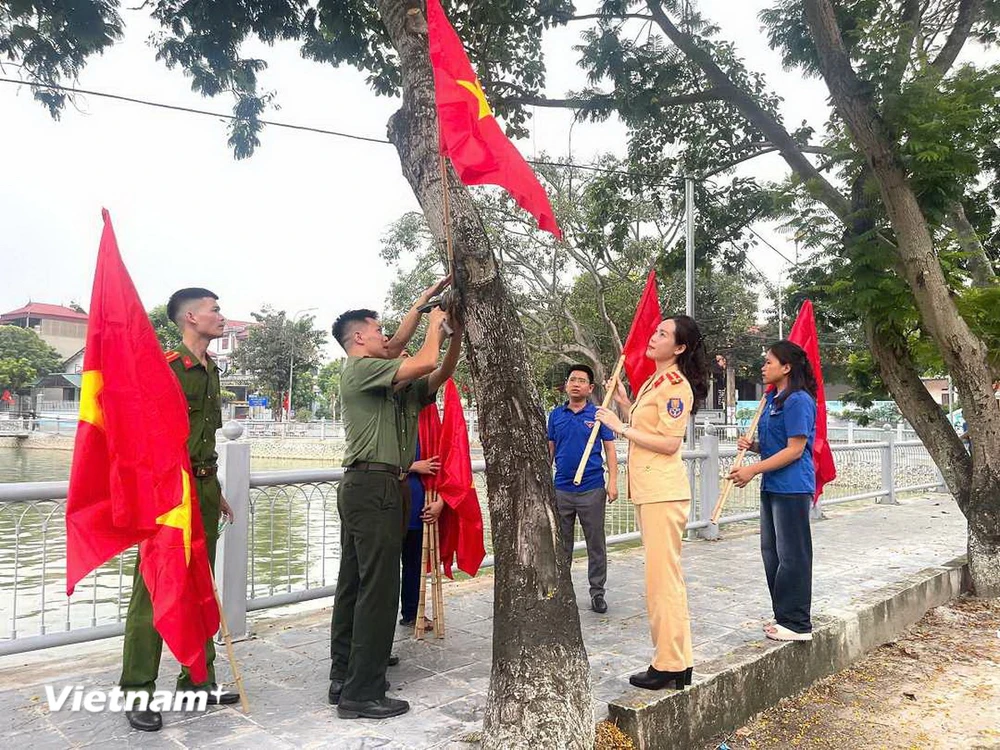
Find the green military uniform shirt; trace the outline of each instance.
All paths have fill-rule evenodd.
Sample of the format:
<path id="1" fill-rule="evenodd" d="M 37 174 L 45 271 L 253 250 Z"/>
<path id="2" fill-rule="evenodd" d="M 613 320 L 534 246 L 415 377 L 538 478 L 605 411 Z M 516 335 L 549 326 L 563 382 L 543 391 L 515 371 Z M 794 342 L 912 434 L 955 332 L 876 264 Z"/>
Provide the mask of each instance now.
<path id="1" fill-rule="evenodd" d="M 349 356 L 343 370 L 341 380 L 341 393 L 346 444 L 343 466 L 349 466 L 357 462 L 379 462 L 398 467 L 402 467 L 402 459 L 398 425 L 397 404 L 394 396 L 393 379 L 402 364 L 403 359 L 385 359 L 370 357 Z"/>
<path id="2" fill-rule="evenodd" d="M 169 365 L 176 375 L 187 400 L 190 429 L 187 448 L 194 467 L 214 465 L 217 460 L 216 445 L 216 431 L 222 426 L 221 413 L 220 378 L 218 366 L 211 357 L 206 357 L 207 365 L 203 365 L 182 342 L 166 355 Z"/>

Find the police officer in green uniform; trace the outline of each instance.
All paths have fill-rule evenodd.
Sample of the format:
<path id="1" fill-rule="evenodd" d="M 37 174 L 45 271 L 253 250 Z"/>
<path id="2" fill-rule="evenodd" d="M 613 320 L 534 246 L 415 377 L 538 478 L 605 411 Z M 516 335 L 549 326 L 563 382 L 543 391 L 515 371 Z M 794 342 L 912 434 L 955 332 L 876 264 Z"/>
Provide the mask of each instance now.
<path id="1" fill-rule="evenodd" d="M 218 366 L 207 354 L 208 343 L 222 335 L 225 323 L 215 294 L 204 288 L 185 288 L 174 293 L 168 303 L 168 315 L 182 332 L 182 343 L 165 356 L 177 377 L 187 400 L 190 424 L 188 445 L 205 534 L 210 563 L 214 566 L 220 515 L 232 521 L 232 512 L 222 495 L 216 471 L 215 433 L 221 426 L 220 385 Z M 158 673 L 163 642 L 153 625 L 153 611 L 149 594 L 139 570 L 139 561 L 137 557 L 125 628 L 123 666 L 120 684 L 123 691 L 145 691 L 152 695 Z M 232 704 L 240 698 L 236 692 L 215 690 L 214 645 L 210 638 L 206 645 L 208 683 L 196 686 L 192 684 L 187 668 L 183 668 L 177 680 L 177 690 L 207 690 L 209 704 Z M 127 719 L 133 728 L 144 731 L 158 731 L 162 726 L 162 717 L 158 711 L 126 711 Z"/>
<path id="2" fill-rule="evenodd" d="M 400 585 L 399 564 L 402 543 L 403 507 L 401 484 L 412 461 L 411 448 L 403 433 L 409 421 L 402 412 L 395 387 L 435 372 L 447 314 L 437 307 L 430 311 L 425 342 L 415 355 L 406 359 L 398 356 L 402 349 L 396 336 L 391 342 L 383 333 L 374 310 L 351 310 L 338 317 L 332 333 L 348 354 L 341 379 L 346 446 L 344 459 L 345 475 L 338 492 L 338 510 L 341 521 L 341 561 L 331 625 L 330 701 L 337 704 L 340 718 L 387 718 L 405 713 L 410 707 L 406 701 L 387 697 L 385 675 L 391 652 Z M 417 403 L 426 402 L 443 379 L 444 365 L 435 376 L 436 385 L 428 380 L 414 386 L 413 397 Z"/>

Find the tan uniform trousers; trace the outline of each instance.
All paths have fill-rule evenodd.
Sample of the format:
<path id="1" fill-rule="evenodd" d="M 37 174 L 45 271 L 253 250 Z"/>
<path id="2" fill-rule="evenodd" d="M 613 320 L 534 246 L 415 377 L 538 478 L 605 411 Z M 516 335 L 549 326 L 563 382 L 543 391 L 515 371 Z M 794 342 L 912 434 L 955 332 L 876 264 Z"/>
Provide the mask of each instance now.
<path id="1" fill-rule="evenodd" d="M 655 651 L 651 666 L 660 671 L 680 672 L 693 665 L 692 642 L 686 588 L 680 564 L 682 538 L 688 519 L 690 500 L 646 503 L 635 506 L 639 521 L 642 541 L 645 553 L 645 576 L 647 605 L 651 636 Z"/>

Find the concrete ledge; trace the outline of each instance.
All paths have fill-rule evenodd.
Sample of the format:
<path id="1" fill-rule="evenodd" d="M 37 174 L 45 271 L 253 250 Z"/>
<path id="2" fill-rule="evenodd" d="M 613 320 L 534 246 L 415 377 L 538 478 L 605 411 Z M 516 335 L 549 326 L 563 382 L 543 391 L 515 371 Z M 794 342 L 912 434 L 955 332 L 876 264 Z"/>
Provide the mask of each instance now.
<path id="1" fill-rule="evenodd" d="M 817 680 L 846 667 L 867 652 L 894 639 L 901 632 L 915 623 L 930 609 L 942 605 L 967 590 L 966 563 L 964 556 L 940 567 L 926 569 L 891 586 L 860 596 L 849 611 L 829 611 L 818 621 L 812 642 L 778 643 L 764 639 L 744 645 L 717 660 L 696 665 L 695 684 L 683 691 L 666 690 L 654 692 L 632 689 L 608 705 L 610 719 L 635 742 L 639 750 L 653 750 L 694 747 L 716 735 L 737 728 L 754 715 L 777 703 L 782 698 L 799 693 Z"/>

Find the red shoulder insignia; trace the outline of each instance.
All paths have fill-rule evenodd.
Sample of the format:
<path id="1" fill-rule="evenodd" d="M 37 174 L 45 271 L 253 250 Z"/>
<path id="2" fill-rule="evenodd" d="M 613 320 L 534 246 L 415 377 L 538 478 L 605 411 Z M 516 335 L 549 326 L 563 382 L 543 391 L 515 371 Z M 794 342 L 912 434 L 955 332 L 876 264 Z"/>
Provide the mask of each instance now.
<path id="1" fill-rule="evenodd" d="M 168 363 L 172 362 L 176 360 L 180 357 L 180 353 L 176 351 L 171 350 L 171 351 L 166 352 L 166 360 Z"/>
<path id="2" fill-rule="evenodd" d="M 683 377 L 680 373 L 676 372 L 668 372 L 667 377 L 670 383 L 674 385 L 677 385 L 683 382 Z"/>

